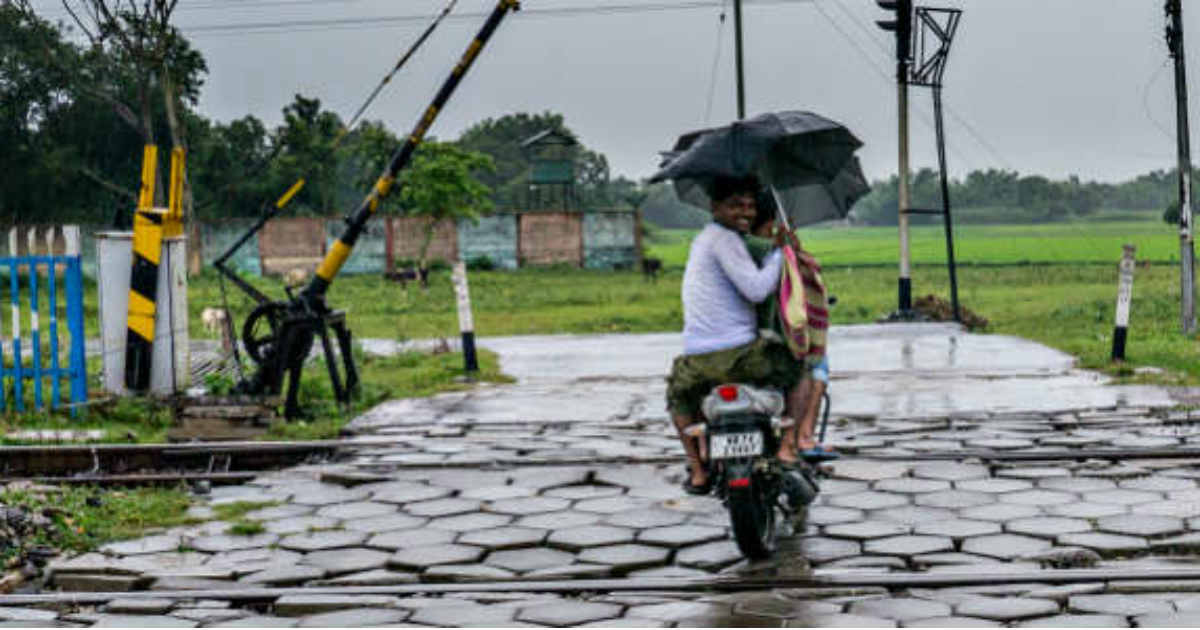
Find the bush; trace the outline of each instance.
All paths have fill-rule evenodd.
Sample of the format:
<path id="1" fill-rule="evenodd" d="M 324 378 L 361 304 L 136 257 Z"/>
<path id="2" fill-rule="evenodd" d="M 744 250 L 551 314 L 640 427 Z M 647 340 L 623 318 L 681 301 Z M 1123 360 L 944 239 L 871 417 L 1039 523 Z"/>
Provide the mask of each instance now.
<path id="1" fill-rule="evenodd" d="M 467 263 L 467 269 L 474 271 L 491 271 L 496 269 L 496 264 L 489 256 L 484 255 L 471 258 Z"/>
<path id="2" fill-rule="evenodd" d="M 402 271 L 407 271 L 419 267 L 419 260 L 412 258 L 400 258 L 395 261 L 396 269 Z M 451 264 L 443 259 L 440 258 L 427 261 L 428 270 L 436 272 L 441 271 L 447 271 L 451 269 Z"/>
<path id="3" fill-rule="evenodd" d="M 1177 201 L 1171 203 L 1165 210 L 1162 216 L 1164 222 L 1170 225 L 1178 225 L 1180 218 L 1180 203 Z"/>

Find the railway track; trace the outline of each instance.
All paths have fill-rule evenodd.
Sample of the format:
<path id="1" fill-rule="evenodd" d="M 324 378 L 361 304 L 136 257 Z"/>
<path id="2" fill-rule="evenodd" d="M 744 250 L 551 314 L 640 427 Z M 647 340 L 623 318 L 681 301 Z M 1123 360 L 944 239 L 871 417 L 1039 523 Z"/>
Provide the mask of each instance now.
<path id="1" fill-rule="evenodd" d="M 117 485 L 161 484 L 207 480 L 213 483 L 240 483 L 255 478 L 255 472 L 332 456 L 337 450 L 352 451 L 365 445 L 331 440 L 303 442 L 250 442 L 149 445 L 39 446 L 0 447 L 0 483 L 24 480 L 46 483 Z M 963 450 L 951 452 L 905 453 L 845 453 L 842 458 L 850 460 L 924 462 L 972 460 L 987 463 L 1018 463 L 1063 461 L 1200 460 L 1200 447 L 1171 447 L 1167 448 L 1112 448 L 1033 451 L 1023 450 Z M 531 459 L 521 456 L 483 466 L 476 462 L 365 463 L 356 465 L 359 470 L 380 472 L 417 469 L 473 469 L 603 465 L 655 465 L 683 463 L 684 457 L 676 455 L 654 456 L 604 456 Z"/>
<path id="2" fill-rule="evenodd" d="M 778 589 L 810 589 L 816 594 L 827 595 L 828 591 L 873 588 L 896 590 L 919 588 L 944 588 L 1010 584 L 1035 584 L 1058 585 L 1119 582 L 1123 584 L 1174 582 L 1173 590 L 1180 590 L 1189 582 L 1200 588 L 1200 568 L 1156 569 L 1102 569 L 1022 570 L 1018 571 L 984 570 L 944 573 L 848 573 L 819 575 L 754 577 L 733 576 L 697 579 L 663 578 L 564 579 L 560 580 L 531 579 L 405 584 L 382 586 L 333 586 L 254 588 L 231 583 L 229 589 L 127 591 L 123 592 L 53 592 L 32 594 L 0 595 L 0 606 L 91 605 L 122 599 L 221 600 L 243 603 L 269 601 L 292 595 L 315 595 L 359 596 L 366 595 L 408 596 L 466 593 L 530 593 L 586 594 L 633 592 L 646 593 L 729 593 L 763 591 Z"/>
<path id="3" fill-rule="evenodd" d="M 182 444 L 103 444 L 80 446 L 14 446 L 0 447 L 0 483 L 21 480 L 55 483 L 140 484 L 206 480 L 215 483 L 238 483 L 254 478 L 253 472 L 295 464 L 315 458 L 328 458 L 345 442 L 335 441 L 192 443 Z"/>
<path id="4" fill-rule="evenodd" d="M 1134 448 L 1080 449 L 1045 451 L 962 450 L 953 452 L 905 453 L 843 453 L 842 459 L 881 461 L 949 461 L 978 460 L 982 462 L 1037 462 L 1041 461 L 1132 460 L 1169 459 L 1192 460 L 1200 459 L 1200 448 L 1190 447 L 1139 449 Z M 617 464 L 638 465 L 670 464 L 683 463 L 685 457 L 676 455 L 656 456 L 609 456 L 532 459 L 521 457 L 495 462 L 492 467 L 503 468 Z M 359 468 L 366 470 L 393 470 L 439 468 L 488 468 L 475 462 L 452 462 L 440 462 L 360 464 Z"/>

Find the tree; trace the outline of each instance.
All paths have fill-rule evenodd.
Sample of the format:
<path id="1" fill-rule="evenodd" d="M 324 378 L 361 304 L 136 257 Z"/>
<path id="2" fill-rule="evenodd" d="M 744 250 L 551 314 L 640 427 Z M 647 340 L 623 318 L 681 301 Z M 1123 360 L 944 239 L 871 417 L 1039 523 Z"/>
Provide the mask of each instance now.
<path id="1" fill-rule="evenodd" d="M 330 111 L 321 111 L 321 100 L 296 94 L 293 102 L 283 108 L 284 124 L 275 131 L 274 142 L 278 149 L 278 157 L 273 166 L 274 182 L 281 192 L 301 177 L 306 180 L 305 187 L 293 203 L 305 207 L 312 213 L 323 215 L 337 210 L 338 196 L 338 162 L 335 143 L 343 128 L 341 117 Z"/>
<path id="2" fill-rule="evenodd" d="M 1162 217 L 1163 221 L 1169 225 L 1178 226 L 1180 221 L 1180 202 L 1177 200 L 1170 203 L 1164 211 Z"/>
<path id="3" fill-rule="evenodd" d="M 351 190 L 346 192 L 359 200 L 375 183 L 380 175 L 388 166 L 394 154 L 402 144 L 401 140 L 380 121 L 364 121 L 351 133 L 339 155 L 342 165 L 342 171 L 349 176 L 343 179 L 350 182 Z M 377 211 L 383 213 L 396 213 L 402 209 L 397 195 L 392 195 L 384 199 Z M 427 137 L 426 142 L 436 142 L 435 138 Z"/>
<path id="4" fill-rule="evenodd" d="M 269 175 L 268 165 L 274 156 L 272 140 L 264 124 L 254 116 L 247 116 L 224 125 L 212 123 L 204 118 L 188 114 L 188 136 L 191 140 L 188 162 L 196 197 L 195 209 L 198 218 L 213 219 L 252 215 L 261 211 L 264 205 L 274 201 L 282 191 Z"/>
<path id="5" fill-rule="evenodd" d="M 658 183 L 646 186 L 643 195 L 635 196 L 631 201 L 637 201 L 644 220 L 664 228 L 702 228 L 711 218 L 710 213 L 679 200 L 672 185 L 668 183 Z"/>
<path id="6" fill-rule="evenodd" d="M 517 208 L 526 198 L 525 193 L 532 168 L 529 156 L 521 145 L 525 140 L 546 129 L 557 129 L 571 136 L 575 136 L 566 125 L 563 114 L 548 112 L 532 114 L 522 112 L 483 120 L 464 131 L 457 142 L 462 148 L 490 155 L 497 166 L 495 172 L 479 174 L 480 180 L 495 191 L 493 197 L 498 205 Z M 569 148 L 567 158 L 573 163 L 575 175 L 575 188 L 586 205 L 609 205 L 622 200 L 611 191 L 610 170 L 607 157 L 578 144 Z"/>
<path id="7" fill-rule="evenodd" d="M 495 201 L 503 205 L 513 205 L 519 202 L 530 172 L 530 163 L 521 146 L 522 141 L 546 129 L 554 128 L 566 130 L 562 115 L 549 112 L 531 114 L 522 112 L 503 116 L 495 119 L 489 118 L 473 125 L 461 134 L 458 143 L 463 149 L 479 152 L 491 156 L 496 167 L 494 172 L 479 174 L 480 181 L 495 190 Z"/>
<path id="8" fill-rule="evenodd" d="M 427 252 L 435 232 L 441 222 L 461 219 L 477 220 L 479 216 L 493 207 L 490 189 L 476 178 L 475 173 L 493 173 L 496 165 L 488 155 L 462 149 L 452 143 L 426 142 L 420 146 L 408 168 L 402 171 L 399 178 L 401 203 L 415 216 L 427 217 L 418 263 L 421 272 L 422 286 L 426 287 Z"/>
<path id="9" fill-rule="evenodd" d="M 574 169 L 578 192 L 587 205 L 611 206 L 614 200 L 611 195 L 610 186 L 610 171 L 607 159 L 604 155 L 594 151 L 584 149 L 576 152 Z"/>
<path id="10" fill-rule="evenodd" d="M 608 188 L 612 203 L 623 203 L 633 209 L 640 209 L 649 196 L 648 186 L 622 176 L 618 177 L 610 181 Z"/>
<path id="11" fill-rule="evenodd" d="M 0 3 L 0 147 L 0 215 L 20 222 L 24 211 L 39 207 L 45 202 L 38 187 L 29 185 L 44 178 L 35 175 L 46 167 L 37 131 L 68 96 L 67 89 L 69 79 L 43 52 L 49 50 L 56 56 L 69 57 L 74 51 L 63 42 L 57 28 L 15 5 Z"/>
<path id="12" fill-rule="evenodd" d="M 85 46 L 43 40 L 25 50 L 40 57 L 43 65 L 68 80 L 61 108 L 71 110 L 37 130 L 44 143 L 48 174 L 90 206 L 110 203 L 124 210 L 120 218 L 127 222 L 135 192 L 142 144 L 155 144 L 161 124 L 165 121 L 174 145 L 187 147 L 183 113 L 188 104 L 196 105 L 206 69 L 204 59 L 170 23 L 177 0 L 63 0 L 62 5 L 71 16 L 75 28 L 86 40 Z M 111 158 L 114 145 L 125 151 L 126 138 L 99 114 L 110 111 L 139 138 L 130 157 Z M 30 0 L 4 0 L 5 10 L 16 10 L 29 19 L 37 19 Z M 155 203 L 161 206 L 166 195 L 162 174 L 168 160 L 160 160 L 161 167 L 156 174 Z M 190 217 L 191 191 L 185 175 L 185 212 Z M 80 174 L 89 180 L 89 188 L 69 180 Z M 100 194 L 89 189 L 97 185 L 104 189 Z M 88 125 L 79 124 L 82 119 L 91 119 Z"/>

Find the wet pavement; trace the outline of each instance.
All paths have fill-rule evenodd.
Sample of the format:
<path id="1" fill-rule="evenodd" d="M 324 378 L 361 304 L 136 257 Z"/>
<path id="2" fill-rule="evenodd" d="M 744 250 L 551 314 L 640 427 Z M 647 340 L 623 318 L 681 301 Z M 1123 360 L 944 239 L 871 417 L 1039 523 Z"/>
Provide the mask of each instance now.
<path id="1" fill-rule="evenodd" d="M 169 530 L 50 564 L 51 583 L 61 590 L 128 591 L 313 586 L 376 586 L 533 579 L 771 577 L 1029 572 L 1022 584 L 944 588 L 783 589 L 733 595 L 667 592 L 574 596 L 513 592 L 418 596 L 292 594 L 250 606 L 227 600 L 121 599 L 65 610 L 0 607 L 0 624 L 244 626 L 496 625 L 577 626 L 1062 626 L 1195 625 L 1200 623 L 1200 583 L 1095 582 L 1057 586 L 1038 581 L 1038 572 L 1052 568 L 1115 570 L 1196 567 L 1193 551 L 1200 548 L 1200 468 L 1191 460 L 929 461 L 920 458 L 976 450 L 1022 452 L 1088 448 L 1168 448 L 1200 445 L 1200 413 L 1177 409 L 1170 393 L 1157 388 L 1103 386 L 1098 376 L 1071 368 L 1071 357 L 1021 339 L 966 334 L 949 325 L 835 327 L 831 336 L 833 414 L 828 441 L 845 454 L 829 467 L 818 499 L 769 563 L 748 564 L 729 538 L 727 516 L 717 500 L 683 495 L 678 445 L 664 412 L 662 377 L 678 347 L 678 335 L 556 336 L 481 340 L 520 382 L 420 400 L 386 402 L 355 420 L 344 459 L 334 464 L 303 466 L 264 475 L 248 485 L 216 488 L 192 513 L 210 518 L 212 504 L 246 501 L 268 504 L 246 515 L 264 526 L 262 533 L 237 537 L 221 521 Z"/>

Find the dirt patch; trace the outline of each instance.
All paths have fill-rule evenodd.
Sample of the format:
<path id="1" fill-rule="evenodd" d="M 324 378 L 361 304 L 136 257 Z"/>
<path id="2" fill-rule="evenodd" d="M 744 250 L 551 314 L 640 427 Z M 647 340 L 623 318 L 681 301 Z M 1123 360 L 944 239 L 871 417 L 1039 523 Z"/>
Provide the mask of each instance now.
<path id="1" fill-rule="evenodd" d="M 936 295 L 930 294 L 917 299 L 914 304 L 914 309 L 922 315 L 927 321 L 954 321 L 952 303 Z M 977 314 L 960 304 L 962 323 L 969 331 L 980 331 L 986 329 L 989 323 L 987 319 Z"/>

